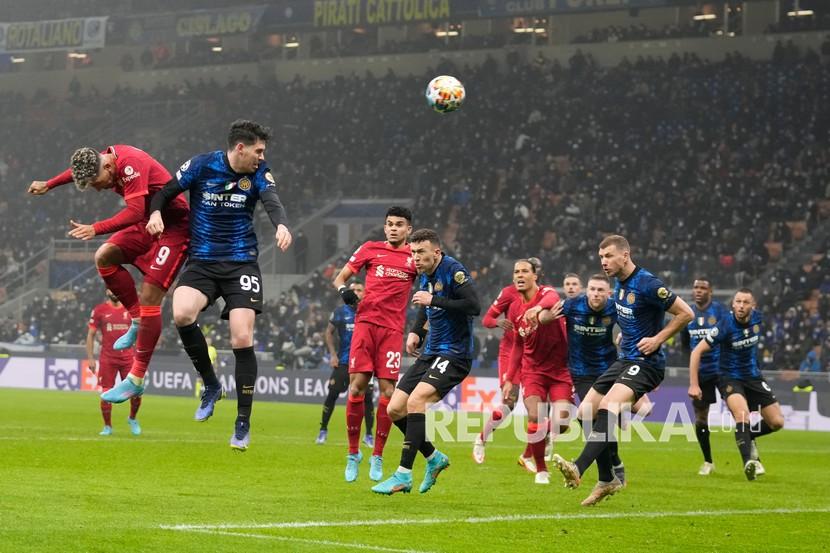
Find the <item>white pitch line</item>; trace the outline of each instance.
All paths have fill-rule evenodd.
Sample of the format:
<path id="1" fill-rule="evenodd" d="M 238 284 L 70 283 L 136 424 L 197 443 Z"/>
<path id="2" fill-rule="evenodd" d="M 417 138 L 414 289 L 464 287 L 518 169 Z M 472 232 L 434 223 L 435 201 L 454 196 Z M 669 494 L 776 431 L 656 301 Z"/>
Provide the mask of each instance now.
<path id="1" fill-rule="evenodd" d="M 339 521 L 303 521 L 241 524 L 193 525 L 184 524 L 174 525 L 160 525 L 161 529 L 180 531 L 250 529 L 290 529 L 336 527 L 414 525 L 453 524 L 476 524 L 500 522 L 512 522 L 544 520 L 618 519 L 635 517 L 642 518 L 693 517 L 705 517 L 780 514 L 830 513 L 830 506 L 819 508 L 792 508 L 706 511 L 658 512 L 572 513 L 530 514 L 503 515 L 487 517 L 409 519 L 390 520 L 386 519 Z"/>
<path id="2" fill-rule="evenodd" d="M 320 540 L 269 535 L 265 534 L 245 533 L 219 530 L 197 529 L 187 530 L 188 532 L 201 533 L 211 535 L 216 535 L 274 540 L 287 542 L 302 543 L 321 546 L 329 546 L 340 547 L 348 549 L 357 549 L 396 553 L 431 553 L 427 551 L 408 549 L 400 549 L 356 543 L 329 541 L 331 540 Z"/>

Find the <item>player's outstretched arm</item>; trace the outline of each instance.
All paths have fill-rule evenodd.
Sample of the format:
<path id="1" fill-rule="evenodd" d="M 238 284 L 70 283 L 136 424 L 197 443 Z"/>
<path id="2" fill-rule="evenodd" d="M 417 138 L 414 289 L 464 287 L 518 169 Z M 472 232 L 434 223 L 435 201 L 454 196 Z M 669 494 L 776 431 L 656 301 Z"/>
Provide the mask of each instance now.
<path id="1" fill-rule="evenodd" d="M 66 169 L 66 170 L 47 181 L 38 181 L 36 180 L 31 182 L 28 189 L 28 193 L 32 195 L 44 195 L 51 189 L 57 186 L 69 183 L 73 181 L 71 169 Z"/>
<path id="2" fill-rule="evenodd" d="M 701 359 L 703 354 L 711 350 L 711 346 L 703 339 L 694 349 L 690 355 L 689 376 L 690 386 L 689 384 L 688 395 L 694 399 L 702 399 L 702 391 L 699 385 L 699 370 Z"/>
<path id="3" fill-rule="evenodd" d="M 564 302 L 561 300 L 549 309 L 544 309 L 539 313 L 538 318 L 539 323 L 543 325 L 550 324 L 555 320 L 564 316 Z"/>

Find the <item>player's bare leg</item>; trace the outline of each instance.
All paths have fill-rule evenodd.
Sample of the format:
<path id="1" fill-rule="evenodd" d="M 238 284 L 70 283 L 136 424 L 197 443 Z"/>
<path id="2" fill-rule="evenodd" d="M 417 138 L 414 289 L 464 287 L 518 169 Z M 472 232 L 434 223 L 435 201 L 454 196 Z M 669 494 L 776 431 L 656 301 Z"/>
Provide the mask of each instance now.
<path id="1" fill-rule="evenodd" d="M 349 391 L 346 408 L 346 422 L 349 447 L 347 455 L 347 463 L 345 471 L 345 478 L 348 483 L 356 480 L 358 475 L 358 467 L 363 457 L 359 448 L 361 429 L 365 412 L 365 396 L 372 376 L 372 372 L 357 372 L 349 374 Z"/>
<path id="2" fill-rule="evenodd" d="M 257 372 L 257 361 L 253 346 L 253 332 L 256 313 L 253 309 L 245 308 L 234 308 L 229 311 L 229 324 L 231 336 L 231 344 L 235 359 L 235 377 L 237 389 L 237 416 L 234 428 L 234 433 L 230 440 L 230 447 L 237 451 L 244 452 L 248 448 L 250 441 L 250 417 L 256 384 Z"/>
<path id="3" fill-rule="evenodd" d="M 193 419 L 201 423 L 207 420 L 214 414 L 216 402 L 222 398 L 223 392 L 211 361 L 207 342 L 197 322 L 198 314 L 209 304 L 209 299 L 200 290 L 187 286 L 178 286 L 173 293 L 173 314 L 174 322 L 185 350 L 204 383 L 200 397 L 200 402 Z"/>
<path id="4" fill-rule="evenodd" d="M 412 486 L 412 468 L 416 454 L 420 452 L 427 460 L 424 478 L 419 489 L 420 493 L 426 493 L 436 482 L 438 475 L 450 465 L 449 460 L 447 456 L 436 449 L 432 443 L 426 439 L 426 411 L 429 405 L 436 403 L 442 399 L 435 387 L 421 381 L 409 395 L 399 389 L 396 389 L 387 408 L 391 418 L 404 434 L 404 441 L 401 457 L 401 463 L 393 476 L 372 488 L 375 493 L 390 494 L 400 491 L 409 492 Z"/>

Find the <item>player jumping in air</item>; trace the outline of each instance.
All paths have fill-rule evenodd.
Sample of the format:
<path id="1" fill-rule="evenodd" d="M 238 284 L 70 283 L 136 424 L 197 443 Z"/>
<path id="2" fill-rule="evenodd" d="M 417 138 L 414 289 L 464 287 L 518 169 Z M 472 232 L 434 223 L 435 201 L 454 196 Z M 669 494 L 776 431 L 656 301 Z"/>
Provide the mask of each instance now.
<path id="1" fill-rule="evenodd" d="M 338 396 L 348 389 L 349 376 L 348 369 L 350 346 L 353 332 L 356 312 L 354 306 L 344 304 L 334 310 L 329 320 L 325 334 L 325 340 L 330 353 L 331 359 L 332 372 L 328 384 L 328 394 L 324 402 L 319 433 L 315 443 L 319 445 L 326 444 L 328 433 L 328 423 L 333 413 Z M 366 433 L 364 437 L 364 442 L 368 447 L 373 447 L 374 441 L 371 431 L 374 423 L 374 415 L 373 394 L 370 388 L 365 395 L 365 415 Z M 354 291 L 359 301 L 364 297 L 364 285 L 360 283 L 353 283 L 348 287 Z M 337 347 L 335 347 L 335 335 L 337 339 Z"/>
<path id="2" fill-rule="evenodd" d="M 688 324 L 693 316 L 690 307 L 650 272 L 635 265 L 630 256 L 630 246 L 624 236 L 610 235 L 599 244 L 599 255 L 604 273 L 617 279 L 614 296 L 618 320 L 622 335 L 620 356 L 604 374 L 597 379 L 580 407 L 580 413 L 584 420 L 590 417 L 593 403 L 599 403 L 590 436 L 582 452 L 575 462 L 567 461 L 558 454 L 554 454 L 554 462 L 565 478 L 567 486 L 575 488 L 580 485 L 582 476 L 590 465 L 597 461 L 599 481 L 582 505 L 593 505 L 620 490 L 624 484 L 613 474 L 610 443 L 616 441 L 616 425 L 623 408 L 635 403 L 645 394 L 655 389 L 665 377 L 665 355 L 661 348 L 662 344 Z M 664 327 L 664 312 L 671 313 L 675 317 Z"/>
<path id="3" fill-rule="evenodd" d="M 291 245 L 292 237 L 287 227 L 287 216 L 277 193 L 275 181 L 264 158 L 267 143 L 271 136 L 270 129 L 248 120 L 238 120 L 232 123 L 227 138 L 227 149 L 199 155 L 184 163 L 176 173 L 176 178 L 153 199 L 147 232 L 155 236 L 165 231 L 161 212 L 169 202 L 176 201 L 185 189 L 190 192 L 192 210 L 191 233 L 192 245 L 188 263 L 180 278 L 173 296 L 173 317 L 184 348 L 203 380 L 204 386 L 200 404 L 195 413 L 195 421 L 205 421 L 213 414 L 215 405 L 222 395 L 222 388 L 213 368 L 205 338 L 197 323 L 198 314 L 221 296 L 225 302 L 222 318 L 228 320 L 235 363 L 235 379 L 237 391 L 237 416 L 229 447 L 237 451 L 246 451 L 250 442 L 250 418 L 257 375 L 257 362 L 253 345 L 255 316 L 261 312 L 263 301 L 262 279 L 258 262 L 258 244 L 253 221 L 256 204 L 260 200 L 276 230 L 275 241 L 283 252 Z"/>
<path id="4" fill-rule="evenodd" d="M 419 488 L 420 493 L 425 493 L 434 485 L 439 474 L 449 466 L 449 457 L 437 450 L 426 438 L 426 411 L 429 405 L 437 403 L 470 373 L 473 353 L 473 320 L 481 311 L 476 289 L 468 272 L 457 260 L 442 253 L 438 233 L 429 229 L 420 229 L 412 234 L 411 241 L 412 254 L 419 274 L 419 291 L 414 294 L 411 302 L 420 308 L 415 322 L 407 338 L 407 352 L 414 356 L 423 342 L 421 354 L 399 382 L 388 406 L 389 415 L 404 435 L 400 464 L 393 476 L 371 488 L 376 493 L 389 495 L 399 492 L 409 493 L 412 487 L 412 467 L 419 451 L 427 460 L 424 478 Z"/>
<path id="5" fill-rule="evenodd" d="M 545 414 L 552 412 L 552 425 L 561 433 L 567 431 L 570 419 L 570 409 L 573 404 L 573 384 L 567 366 L 568 345 L 564 320 L 551 319 L 543 325 L 538 317 L 541 311 L 554 309 L 561 299 L 553 287 L 538 284 L 535 266 L 524 258 L 515 263 L 513 272 L 514 284 L 521 297 L 521 303 L 512 320 L 515 334 L 513 350 L 511 354 L 510 369 L 503 387 L 503 397 L 509 396 L 513 387 L 518 387 L 520 378 L 528 420 L 527 433 L 537 471 L 534 481 L 538 484 L 549 484 L 545 450 L 547 429 Z"/>
<path id="6" fill-rule="evenodd" d="M 482 319 L 482 325 L 487 328 L 500 328 L 504 331 L 499 344 L 498 361 L 498 375 L 500 389 L 504 385 L 510 366 L 510 360 L 515 338 L 513 323 L 517 311 L 521 305 L 521 295 L 513 284 L 502 289 Z M 518 399 L 519 387 L 515 386 L 511 388 L 511 396 L 503 396 L 501 405 L 497 406 L 485 423 L 484 429 L 475 439 L 472 453 L 475 463 L 482 464 L 485 460 L 485 444 L 494 431 L 513 410 Z M 535 473 L 536 469 L 531 446 L 527 444 L 525 450 L 518 458 L 518 464 L 530 472 Z M 541 262 L 538 258 L 532 257 L 527 260 L 533 265 L 538 276 L 541 271 Z M 503 319 L 498 318 L 504 313 Z"/>
<path id="7" fill-rule="evenodd" d="M 689 391 L 695 414 L 695 431 L 704 460 L 697 474 L 705 476 L 711 474 L 715 468 L 711 453 L 708 417 L 710 405 L 716 402 L 715 390 L 719 380 L 719 348 L 714 348 L 702 355 L 697 378 L 697 388 L 701 391 L 699 398 L 693 389 L 694 382 L 690 371 L 690 387 Z M 693 350 L 705 339 L 721 318 L 729 315 L 728 309 L 720 303 L 712 299 L 712 286 L 708 278 L 700 277 L 693 281 L 693 308 L 694 318 L 682 336 L 685 344 L 688 340 L 688 349 Z"/>
<path id="8" fill-rule="evenodd" d="M 113 348 L 115 341 L 127 331 L 131 323 L 129 313 L 110 290 L 106 290 L 107 301 L 95 306 L 90 316 L 86 341 L 86 347 L 89 370 L 93 373 L 97 372 L 98 384 L 105 392 L 115 385 L 115 377 L 118 373 L 122 380 L 126 378 L 131 368 L 133 356 L 132 348 L 117 350 Z M 128 422 L 132 435 L 141 435 L 141 429 L 136 417 L 141 404 L 141 396 L 135 396 L 130 399 L 130 413 Z M 99 435 L 106 436 L 112 435 L 112 424 L 111 420 L 112 404 L 101 399 L 100 408 L 104 421 L 104 427 Z M 99 332 L 101 336 L 101 345 L 97 365 L 94 356 L 94 341 Z"/>
<path id="9" fill-rule="evenodd" d="M 690 362 L 691 385 L 688 393 L 698 401 L 704 396 L 698 381 L 702 356 L 714 348 L 720 348 L 719 364 L 720 372 L 719 390 L 736 422 L 735 438 L 743 463 L 745 476 L 749 481 L 766 472 L 758 459 L 757 449 L 753 440 L 784 428 L 784 420 L 780 406 L 768 383 L 764 379 L 757 362 L 757 347 L 763 332 L 761 314 L 754 309 L 756 304 L 752 291 L 747 288 L 740 288 L 732 300 L 732 313 L 721 318 L 692 352 Z M 749 412 L 758 409 L 763 419 L 755 429 L 750 423 Z"/>
<path id="10" fill-rule="evenodd" d="M 375 442 L 370 464 L 369 478 L 377 482 L 383 478 L 382 455 L 392 422 L 386 411 L 400 372 L 404 330 L 409 293 L 416 276 L 410 248 L 406 241 L 412 231 L 412 215 L 409 209 L 393 205 L 387 212 L 384 227 L 386 242 L 374 241 L 366 242 L 355 251 L 333 282 L 345 304 L 358 306 L 349 358 L 349 392 L 346 409 L 348 448 L 345 480 L 350 483 L 357 479 L 359 465 L 363 457 L 359 449 L 361 426 L 364 416 L 364 398 L 373 375 L 377 378 L 380 390 L 379 404 L 377 409 Z M 365 297 L 357 304 L 357 295 L 347 287 L 346 282 L 365 268 L 366 272 Z"/>
<path id="11" fill-rule="evenodd" d="M 161 302 L 185 260 L 189 242 L 188 220 L 189 210 L 187 202 L 180 197 L 161 212 L 167 231 L 155 240 L 144 230 L 150 214 L 150 200 L 173 179 L 162 165 L 142 150 L 128 145 L 113 145 L 100 152 L 88 147 L 77 149 L 72 156 L 70 168 L 49 180 L 32 182 L 28 190 L 32 195 L 44 195 L 55 187 L 74 181 L 77 190 L 111 190 L 124 198 L 126 206 L 113 217 L 91 224 L 82 224 L 72 220 L 69 235 L 80 240 L 89 240 L 96 236 L 113 233 L 95 253 L 95 261 L 98 271 L 106 285 L 127 309 L 131 318 L 130 329 L 113 344 L 114 349 L 121 350 L 136 346 L 129 375 L 116 386 L 100 395 L 103 400 L 113 403 L 120 403 L 144 393 L 144 377 L 161 331 Z M 131 264 L 141 271 L 144 277 L 139 298 L 134 280 L 123 264 Z"/>

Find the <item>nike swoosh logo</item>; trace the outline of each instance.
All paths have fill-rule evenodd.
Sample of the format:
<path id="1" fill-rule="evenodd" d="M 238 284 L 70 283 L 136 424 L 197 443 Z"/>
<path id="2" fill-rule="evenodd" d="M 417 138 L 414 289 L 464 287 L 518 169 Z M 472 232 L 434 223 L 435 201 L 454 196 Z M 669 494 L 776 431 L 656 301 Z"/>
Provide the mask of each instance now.
<path id="1" fill-rule="evenodd" d="M 250 298 L 251 303 L 256 303 L 260 300 L 254 298 Z"/>
<path id="2" fill-rule="evenodd" d="M 429 375 L 429 379 L 436 379 L 437 381 L 438 377 L 433 376 L 435 375 Z"/>
<path id="3" fill-rule="evenodd" d="M 161 270 L 161 267 L 158 267 L 154 265 L 151 265 L 151 270 Z"/>
<path id="4" fill-rule="evenodd" d="M 386 257 L 386 254 L 377 254 L 377 258 Z"/>

